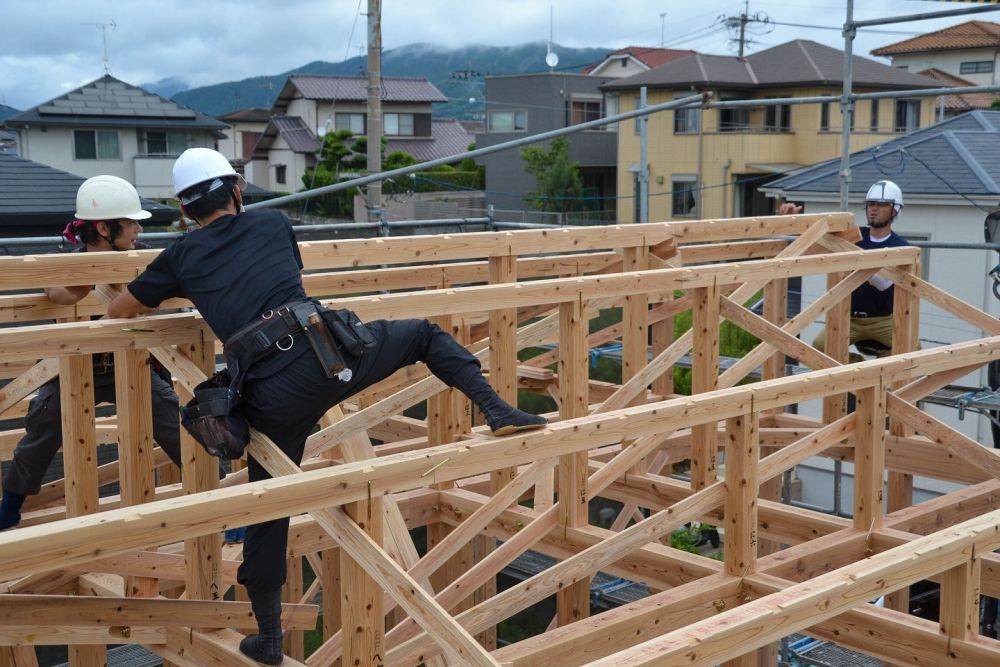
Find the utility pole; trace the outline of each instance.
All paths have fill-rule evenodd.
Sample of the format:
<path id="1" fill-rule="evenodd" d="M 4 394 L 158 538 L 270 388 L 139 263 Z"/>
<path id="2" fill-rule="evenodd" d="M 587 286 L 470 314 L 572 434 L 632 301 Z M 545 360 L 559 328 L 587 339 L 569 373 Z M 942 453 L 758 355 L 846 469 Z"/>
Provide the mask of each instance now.
<path id="1" fill-rule="evenodd" d="M 748 0 L 745 0 L 745 8 L 743 13 L 739 17 L 740 24 L 739 41 L 739 46 L 738 57 L 744 57 L 745 41 L 746 25 L 748 20 Z"/>
<path id="2" fill-rule="evenodd" d="M 664 12 L 659 14 L 661 21 L 661 38 L 659 46 L 663 47 L 665 43 L 665 18 L 668 13 Z"/>
<path id="3" fill-rule="evenodd" d="M 367 56 L 368 78 L 367 141 L 367 168 L 369 173 L 377 173 L 381 171 L 381 142 L 383 131 L 381 104 L 382 81 L 381 76 L 381 0 L 368 0 L 368 51 Z M 367 186 L 367 210 L 369 222 L 378 222 L 382 216 L 381 204 L 381 181 L 374 181 Z"/>
<path id="4" fill-rule="evenodd" d="M 753 40 L 748 34 L 755 28 L 759 30 L 761 25 L 767 31 L 773 30 L 774 26 L 770 18 L 762 12 L 758 12 L 753 15 L 749 15 L 749 0 L 745 0 L 744 10 L 739 16 L 720 16 L 718 20 L 728 29 L 731 36 L 730 42 L 738 43 L 738 57 L 744 57 L 747 45 L 752 44 Z M 748 28 L 748 24 L 760 24 L 760 26 L 755 25 Z"/>

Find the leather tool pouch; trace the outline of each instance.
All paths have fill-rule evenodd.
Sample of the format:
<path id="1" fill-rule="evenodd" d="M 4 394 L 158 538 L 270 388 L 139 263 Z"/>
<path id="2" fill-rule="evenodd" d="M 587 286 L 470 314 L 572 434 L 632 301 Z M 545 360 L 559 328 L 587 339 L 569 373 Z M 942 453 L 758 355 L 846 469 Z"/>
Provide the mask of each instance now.
<path id="1" fill-rule="evenodd" d="M 364 355 L 375 346 L 377 341 L 372 333 L 353 311 L 346 309 L 328 310 L 323 311 L 323 317 L 331 331 L 344 350 L 354 357 L 359 357 Z"/>
<path id="2" fill-rule="evenodd" d="M 226 460 L 238 459 L 242 457 L 249 442 L 249 427 L 240 407 L 238 388 L 232 386 L 229 372 L 224 370 L 218 372 L 209 379 L 196 386 L 193 391 L 194 398 L 181 408 L 181 422 L 190 435 L 211 455 Z"/>

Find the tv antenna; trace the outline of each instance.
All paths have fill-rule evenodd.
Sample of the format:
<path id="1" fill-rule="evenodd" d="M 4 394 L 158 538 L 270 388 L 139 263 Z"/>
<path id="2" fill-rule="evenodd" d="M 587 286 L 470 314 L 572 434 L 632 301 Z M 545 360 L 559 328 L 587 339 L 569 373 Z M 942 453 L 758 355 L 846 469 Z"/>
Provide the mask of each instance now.
<path id="1" fill-rule="evenodd" d="M 552 70 L 559 64 L 559 56 L 552 50 L 553 38 L 553 7 L 550 3 L 550 34 L 547 46 L 547 53 L 545 60 L 546 65 Z"/>
<path id="2" fill-rule="evenodd" d="M 115 22 L 113 19 L 108 23 L 82 23 L 86 25 L 100 28 L 102 32 L 103 52 L 103 67 L 105 75 L 109 75 L 111 71 L 107 45 L 107 29 L 110 27 L 113 32 L 117 27 Z"/>

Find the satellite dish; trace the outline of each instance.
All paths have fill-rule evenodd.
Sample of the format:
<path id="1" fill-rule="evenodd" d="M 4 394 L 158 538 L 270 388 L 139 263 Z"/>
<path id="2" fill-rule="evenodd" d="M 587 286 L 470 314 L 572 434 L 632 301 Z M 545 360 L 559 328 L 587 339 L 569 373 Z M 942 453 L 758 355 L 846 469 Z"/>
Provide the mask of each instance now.
<path id="1" fill-rule="evenodd" d="M 557 54 L 553 52 L 549 51 L 545 58 L 545 62 L 548 67 L 553 68 L 557 66 L 559 62 L 559 58 Z"/>

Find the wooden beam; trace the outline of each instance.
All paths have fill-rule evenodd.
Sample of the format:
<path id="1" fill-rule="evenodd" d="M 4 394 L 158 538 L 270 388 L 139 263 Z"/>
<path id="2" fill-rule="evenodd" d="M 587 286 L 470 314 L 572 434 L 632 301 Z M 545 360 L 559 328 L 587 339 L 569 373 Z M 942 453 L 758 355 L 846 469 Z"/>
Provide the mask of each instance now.
<path id="1" fill-rule="evenodd" d="M 717 286 L 694 289 L 693 323 L 692 328 L 694 345 L 692 355 L 693 360 L 691 380 L 692 394 L 699 394 L 709 392 L 717 388 L 720 338 L 720 294 Z M 709 421 L 692 427 L 692 442 L 690 479 L 693 490 L 705 488 L 716 481 L 718 443 L 716 422 Z"/>

